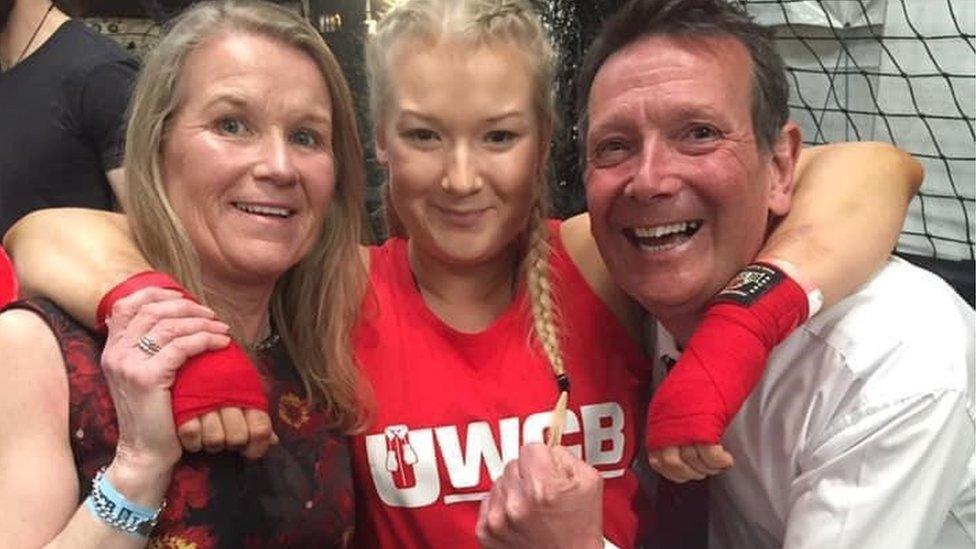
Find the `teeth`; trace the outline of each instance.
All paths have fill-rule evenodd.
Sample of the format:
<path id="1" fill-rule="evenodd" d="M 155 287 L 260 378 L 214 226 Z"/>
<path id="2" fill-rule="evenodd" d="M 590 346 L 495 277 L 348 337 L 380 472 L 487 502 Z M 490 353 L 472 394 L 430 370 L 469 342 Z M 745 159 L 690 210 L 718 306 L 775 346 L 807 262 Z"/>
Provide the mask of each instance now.
<path id="1" fill-rule="evenodd" d="M 671 224 L 648 227 L 636 227 L 632 229 L 636 237 L 641 238 L 657 238 L 696 229 L 700 226 L 701 221 L 688 221 Z"/>
<path id="2" fill-rule="evenodd" d="M 235 207 L 240 210 L 249 213 L 261 215 L 267 215 L 285 218 L 291 215 L 292 211 L 286 208 L 283 208 L 243 203 L 234 203 Z"/>

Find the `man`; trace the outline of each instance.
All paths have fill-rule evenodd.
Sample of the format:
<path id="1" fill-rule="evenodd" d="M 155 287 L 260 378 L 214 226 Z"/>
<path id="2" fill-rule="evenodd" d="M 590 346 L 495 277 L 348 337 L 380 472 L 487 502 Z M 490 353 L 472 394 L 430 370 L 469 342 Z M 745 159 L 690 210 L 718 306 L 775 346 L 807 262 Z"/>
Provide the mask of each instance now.
<path id="1" fill-rule="evenodd" d="M 943 281 L 898 259 L 892 259 L 861 291 L 820 313 L 787 338 L 771 355 L 764 376 L 721 440 L 736 459 L 735 466 L 712 479 L 709 538 L 712 547 L 951 547 L 974 546 L 974 445 L 974 313 Z M 614 279 L 660 321 L 657 353 L 671 364 L 702 318 L 705 306 L 727 281 L 755 257 L 771 225 L 791 207 L 793 169 L 801 139 L 796 125 L 787 121 L 786 99 L 774 91 L 785 87 L 785 76 L 766 35 L 722 0 L 634 0 L 608 22 L 601 35 L 614 37 L 591 50 L 582 74 L 588 105 L 586 132 L 587 195 L 594 236 Z M 507 507 L 505 531 L 539 543 L 567 531 L 577 540 L 592 540 L 596 530 L 580 533 L 579 524 L 593 521 L 599 509 L 580 505 L 598 491 L 572 460 L 554 456 L 508 467 L 484 507 L 484 517 Z M 756 267 L 750 276 L 738 277 L 721 295 L 748 301 L 758 298 L 776 276 L 775 270 Z M 483 520 L 481 537 L 490 542 L 507 539 L 490 520 Z M 678 224 L 685 229 L 662 237 L 647 236 Z M 711 473 L 707 464 L 692 464 L 698 472 Z"/>
<path id="2" fill-rule="evenodd" d="M 0 0 L 0 141 L 0 237 L 19 218 L 34 210 L 48 207 L 71 206 L 112 209 L 114 200 L 123 191 L 121 162 L 124 118 L 132 83 L 138 68 L 137 63 L 113 42 L 71 19 L 48 0 Z"/>

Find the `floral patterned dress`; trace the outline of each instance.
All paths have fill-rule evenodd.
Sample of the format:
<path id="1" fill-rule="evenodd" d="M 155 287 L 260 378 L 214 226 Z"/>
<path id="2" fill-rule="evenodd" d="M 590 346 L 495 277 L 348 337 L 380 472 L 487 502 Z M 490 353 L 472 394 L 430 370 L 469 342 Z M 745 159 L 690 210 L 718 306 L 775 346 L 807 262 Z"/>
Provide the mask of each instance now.
<path id="1" fill-rule="evenodd" d="M 270 386 L 269 401 L 272 424 L 281 441 L 260 460 L 250 461 L 233 452 L 185 454 L 177 465 L 166 495 L 168 504 L 150 540 L 149 547 L 177 549 L 287 547 L 343 547 L 351 538 L 353 519 L 353 490 L 346 437 L 326 427 L 325 415 L 307 404 L 301 379 L 280 343 L 263 353 L 260 368 Z M 45 319 L 59 341 L 68 372 L 70 395 L 70 438 L 83 500 L 87 496 L 96 470 L 112 461 L 118 437 L 115 410 L 98 361 L 105 339 L 89 331 L 55 305 L 42 299 L 14 303 L 12 307 L 31 309 Z"/>

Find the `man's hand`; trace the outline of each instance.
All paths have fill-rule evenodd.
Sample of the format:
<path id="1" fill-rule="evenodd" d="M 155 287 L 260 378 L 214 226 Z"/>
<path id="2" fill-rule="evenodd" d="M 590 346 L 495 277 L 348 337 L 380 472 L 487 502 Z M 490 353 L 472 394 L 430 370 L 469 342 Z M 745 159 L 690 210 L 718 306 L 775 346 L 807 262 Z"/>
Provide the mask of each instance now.
<path id="1" fill-rule="evenodd" d="M 583 548 L 603 548 L 602 515 L 602 501 L 603 479 L 596 470 L 561 447 L 550 448 L 542 444 L 534 443 L 521 448 L 519 458 L 506 464 L 503 475 L 496 480 L 489 495 L 482 503 L 476 530 L 479 541 L 484 547 Z"/>
<path id="2" fill-rule="evenodd" d="M 648 459 L 652 469 L 673 482 L 682 483 L 692 480 L 701 480 L 709 476 L 713 476 L 732 466 L 734 462 L 733 457 L 720 444 L 694 444 L 685 446 L 671 446 L 649 452 Z"/>

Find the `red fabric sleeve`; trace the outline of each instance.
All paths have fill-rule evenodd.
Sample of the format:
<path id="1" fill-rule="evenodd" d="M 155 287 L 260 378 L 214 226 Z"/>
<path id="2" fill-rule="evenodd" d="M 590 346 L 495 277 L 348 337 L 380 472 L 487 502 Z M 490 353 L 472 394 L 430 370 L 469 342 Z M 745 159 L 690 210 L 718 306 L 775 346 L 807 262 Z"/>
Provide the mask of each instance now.
<path id="1" fill-rule="evenodd" d="M 747 288 L 744 299 L 728 300 L 720 297 L 727 294 L 735 281 L 709 306 L 678 361 L 655 393 L 648 411 L 647 442 L 650 449 L 701 443 L 718 443 L 727 427 L 761 377 L 770 351 L 809 316 L 807 293 L 794 281 L 777 268 L 767 265 L 758 266 L 775 272 L 776 282 L 761 290 L 758 296 L 749 295 L 755 287 Z"/>
<path id="2" fill-rule="evenodd" d="M 232 340 L 229 345 L 223 349 L 201 353 L 187 360 L 177 373 L 172 389 L 173 410 L 176 426 L 181 425 L 190 419 L 223 407 L 234 407 L 251 408 L 267 411 L 268 402 L 258 371 L 242 348 Z M 188 299 L 198 301 L 169 275 L 154 271 L 143 271 L 132 276 L 109 291 L 100 301 L 97 311 L 98 327 L 104 331 L 104 321 L 110 315 L 114 302 L 145 287 L 157 287 L 175 290 L 181 293 Z"/>

